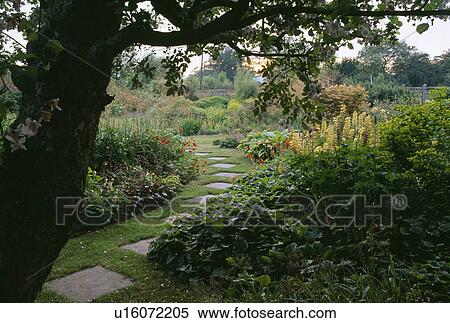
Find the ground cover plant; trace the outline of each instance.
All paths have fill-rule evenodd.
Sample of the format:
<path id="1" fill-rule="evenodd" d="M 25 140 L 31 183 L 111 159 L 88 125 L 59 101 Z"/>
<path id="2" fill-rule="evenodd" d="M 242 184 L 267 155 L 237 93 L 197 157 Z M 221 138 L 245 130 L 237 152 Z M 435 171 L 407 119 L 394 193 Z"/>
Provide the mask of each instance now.
<path id="1" fill-rule="evenodd" d="M 450 227 L 448 185 L 450 181 L 449 154 L 450 117 L 448 99 L 443 98 L 418 106 L 402 107 L 400 114 L 381 126 L 379 145 L 351 146 L 343 144 L 331 150 L 288 152 L 238 182 L 227 194 L 214 199 L 188 219 L 181 220 L 161 235 L 149 252 L 149 258 L 173 274 L 184 279 L 214 281 L 225 296 L 235 300 L 322 301 L 446 301 L 450 300 L 449 235 Z M 312 219 L 307 211 L 312 205 L 297 199 L 300 195 L 314 201 L 330 195 L 364 194 L 370 206 L 378 205 L 381 194 L 403 194 L 408 197 L 408 208 L 394 211 L 392 226 L 374 219 L 363 226 L 342 226 L 351 214 L 352 209 L 341 205 L 331 218 L 322 211 Z M 298 203 L 302 203 L 306 210 L 299 212 Z"/>
<path id="2" fill-rule="evenodd" d="M 239 146 L 240 142 L 243 138 L 244 137 L 243 134 L 237 133 L 239 134 L 233 134 L 229 135 L 224 139 L 218 139 L 213 142 L 214 145 L 219 146 L 221 147 L 219 148 L 236 148 Z"/>

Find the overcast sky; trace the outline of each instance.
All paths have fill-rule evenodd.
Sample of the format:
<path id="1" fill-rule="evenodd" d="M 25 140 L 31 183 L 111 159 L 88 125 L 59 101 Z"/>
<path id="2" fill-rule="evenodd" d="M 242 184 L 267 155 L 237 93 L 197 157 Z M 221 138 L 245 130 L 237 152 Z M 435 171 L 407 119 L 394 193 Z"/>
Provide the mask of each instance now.
<path id="1" fill-rule="evenodd" d="M 417 33 L 415 27 L 410 23 L 406 22 L 406 19 L 402 19 L 404 23 L 400 30 L 399 40 L 403 40 L 408 44 L 416 47 L 421 51 L 429 54 L 431 58 L 433 58 L 440 55 L 447 50 L 450 50 L 450 21 L 436 20 L 433 25 L 429 28 L 427 32 L 420 34 Z M 338 57 L 355 57 L 362 46 L 355 43 L 355 49 L 351 50 L 347 48 L 342 48 L 338 53 Z"/>
<path id="2" fill-rule="evenodd" d="M 400 30 L 399 39 L 404 41 L 408 44 L 416 47 L 421 51 L 429 54 L 431 58 L 438 56 L 445 52 L 446 50 L 450 50 L 450 21 L 436 20 L 432 26 L 428 30 L 428 31 L 422 34 L 418 34 L 415 27 L 404 18 L 403 20 L 403 25 Z M 346 47 L 339 50 L 337 54 L 338 57 L 356 57 L 361 47 L 355 40 L 353 50 L 351 50 Z M 186 73 L 189 74 L 195 70 L 200 68 L 200 57 L 194 57 Z"/>

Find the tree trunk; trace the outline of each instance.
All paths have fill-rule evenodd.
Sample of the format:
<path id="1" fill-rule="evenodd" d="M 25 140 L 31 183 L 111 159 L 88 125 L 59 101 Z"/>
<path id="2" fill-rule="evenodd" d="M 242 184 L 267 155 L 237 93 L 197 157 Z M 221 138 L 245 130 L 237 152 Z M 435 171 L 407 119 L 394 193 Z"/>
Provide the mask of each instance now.
<path id="1" fill-rule="evenodd" d="M 73 219 L 68 216 L 64 225 L 58 225 L 56 217 L 56 198 L 61 197 L 83 197 L 84 182 L 101 112 L 113 99 L 106 94 L 112 67 L 113 57 L 104 53 L 95 52 L 97 45 L 112 36 L 119 30 L 121 18 L 121 8 L 107 0 L 71 1 L 53 1 L 53 6 L 45 9 L 46 14 L 50 16 L 41 27 L 41 33 L 46 36 L 28 45 L 28 52 L 37 55 L 29 63 L 29 67 L 38 71 L 37 76 L 21 75 L 14 77 L 23 95 L 23 106 L 12 128 L 16 127 L 27 119 L 38 120 L 44 111 L 51 112 L 52 116 L 49 122 L 42 121 L 36 136 L 28 138 L 25 143 L 26 149 L 11 152 L 10 142 L 5 141 L 6 154 L 0 167 L 0 302 L 27 302 L 34 301 L 41 289 L 60 251 L 67 242 Z M 49 39 L 57 39 L 66 50 L 49 49 Z M 59 100 L 61 111 L 51 108 L 57 106 L 55 98 Z"/>

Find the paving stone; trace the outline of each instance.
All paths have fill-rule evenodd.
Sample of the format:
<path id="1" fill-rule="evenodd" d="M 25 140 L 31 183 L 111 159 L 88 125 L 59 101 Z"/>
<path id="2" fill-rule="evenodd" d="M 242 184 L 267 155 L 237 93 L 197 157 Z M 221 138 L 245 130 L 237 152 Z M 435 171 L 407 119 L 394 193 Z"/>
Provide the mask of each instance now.
<path id="1" fill-rule="evenodd" d="M 205 187 L 217 189 L 225 189 L 232 186 L 232 184 L 223 182 L 214 182 L 216 183 L 211 183 L 207 185 L 205 185 Z"/>
<path id="2" fill-rule="evenodd" d="M 216 195 L 204 195 L 206 196 L 201 196 L 195 197 L 191 199 L 187 200 L 186 201 L 187 204 L 204 204 L 211 198 L 216 197 Z"/>
<path id="3" fill-rule="evenodd" d="M 119 289 L 127 287 L 133 284 L 132 280 L 118 273 L 109 270 L 100 266 L 96 266 L 91 268 L 85 269 L 61 278 L 48 282 L 45 286 L 49 289 L 67 297 L 71 300 L 78 302 L 88 302 L 103 295 L 111 293 Z"/>
<path id="4" fill-rule="evenodd" d="M 207 159 L 212 160 L 221 161 L 227 159 L 226 157 L 211 157 Z"/>
<path id="5" fill-rule="evenodd" d="M 212 175 L 212 176 L 221 177 L 233 178 L 241 176 L 245 176 L 249 174 L 241 173 L 224 172 L 222 173 L 217 173 Z"/>
<path id="6" fill-rule="evenodd" d="M 207 156 L 211 153 L 205 152 L 196 152 L 198 153 L 194 153 L 194 155 L 199 156 Z"/>
<path id="7" fill-rule="evenodd" d="M 225 169 L 231 168 L 237 166 L 233 164 L 223 163 L 219 163 L 211 165 L 212 167 L 221 168 L 227 168 Z"/>
<path id="8" fill-rule="evenodd" d="M 139 241 L 138 242 L 122 246 L 121 248 L 123 249 L 130 250 L 143 255 L 147 255 L 150 244 L 154 241 L 155 241 L 155 238 L 149 238 L 151 239 L 147 239 Z"/>

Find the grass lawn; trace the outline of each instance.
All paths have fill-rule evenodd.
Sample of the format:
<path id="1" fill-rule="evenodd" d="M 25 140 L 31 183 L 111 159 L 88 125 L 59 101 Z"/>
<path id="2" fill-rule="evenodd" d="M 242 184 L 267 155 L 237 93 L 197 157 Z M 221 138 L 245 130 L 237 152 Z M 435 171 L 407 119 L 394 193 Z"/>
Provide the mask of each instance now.
<path id="1" fill-rule="evenodd" d="M 169 225 L 160 220 L 167 218 L 170 214 L 170 209 L 166 207 L 161 211 L 155 211 L 138 218 L 129 220 L 127 224 L 112 225 L 100 230 L 86 234 L 70 240 L 60 254 L 48 279 L 49 280 L 65 276 L 83 269 L 99 265 L 124 275 L 132 279 L 134 284 L 127 288 L 121 289 L 116 292 L 97 298 L 94 302 L 213 302 L 220 301 L 220 297 L 212 292 L 205 292 L 205 286 L 191 285 L 177 280 L 157 268 L 147 260 L 145 256 L 128 250 L 120 249 L 124 245 L 157 236 Z M 224 136 L 199 136 L 195 138 L 199 147 L 197 152 L 209 152 L 209 156 L 198 156 L 207 162 L 206 173 L 185 186 L 178 196 L 182 200 L 202 195 L 219 194 L 224 191 L 203 186 L 213 182 L 233 182 L 233 178 L 217 177 L 211 175 L 222 172 L 248 173 L 252 167 L 252 163 L 247 159 L 236 149 L 221 149 L 211 143 L 215 140 Z M 67 302 L 70 301 L 61 295 L 44 288 L 37 302 Z M 237 165 L 229 169 L 223 169 L 209 166 L 216 163 L 229 163 Z M 227 157 L 224 161 L 209 160 L 208 157 Z M 186 210 L 181 207 L 180 212 Z"/>

